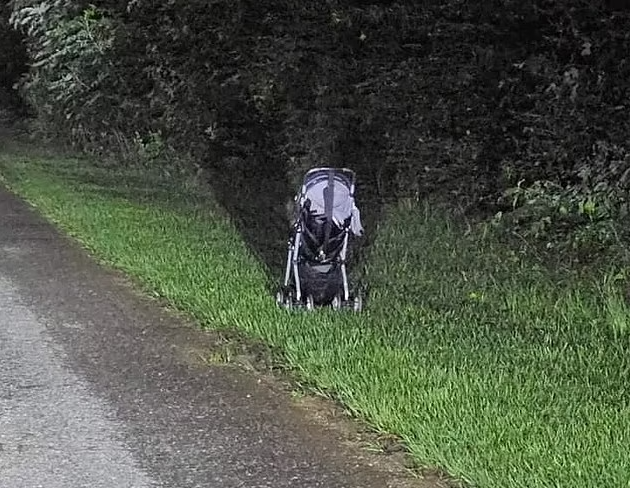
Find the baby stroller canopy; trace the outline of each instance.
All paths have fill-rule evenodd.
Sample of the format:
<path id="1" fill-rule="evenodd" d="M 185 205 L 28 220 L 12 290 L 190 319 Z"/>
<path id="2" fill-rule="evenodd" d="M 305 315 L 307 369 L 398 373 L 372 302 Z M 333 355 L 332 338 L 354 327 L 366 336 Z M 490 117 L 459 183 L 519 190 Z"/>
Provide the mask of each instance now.
<path id="1" fill-rule="evenodd" d="M 314 214 L 325 218 L 341 228 L 349 221 L 351 232 L 356 235 L 362 235 L 363 231 L 360 218 L 360 213 L 355 203 L 354 197 L 355 173 L 348 169 L 316 168 L 308 172 L 305 176 L 301 194 L 296 198 L 298 205 L 303 206 L 306 202 L 308 210 Z"/>

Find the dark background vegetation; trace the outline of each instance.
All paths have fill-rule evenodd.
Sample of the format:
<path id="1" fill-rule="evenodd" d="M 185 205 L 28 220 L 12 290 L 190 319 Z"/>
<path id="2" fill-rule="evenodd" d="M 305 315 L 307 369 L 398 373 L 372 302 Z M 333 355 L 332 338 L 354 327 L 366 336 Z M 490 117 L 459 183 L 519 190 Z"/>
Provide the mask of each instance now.
<path id="1" fill-rule="evenodd" d="M 12 112 L 22 113 L 23 105 L 17 92 L 13 86 L 19 81 L 20 77 L 26 70 L 27 54 L 23 39 L 19 32 L 13 29 L 9 22 L 9 17 L 11 12 L 8 3 L 3 1 L 0 5 L 0 109 L 10 110 Z"/>
<path id="2" fill-rule="evenodd" d="M 210 184 L 250 241 L 263 250 L 283 240 L 286 229 L 284 205 L 305 168 L 318 165 L 345 165 L 357 170 L 369 228 L 377 222 L 379 205 L 386 201 L 441 195 L 468 216 L 493 216 L 495 225 L 517 241 L 583 262 L 624 247 L 628 234 L 630 159 L 628 154 L 630 63 L 630 2 L 623 0 L 430 0 L 420 1 L 284 0 L 44 1 L 16 0 L 0 6 L 0 104 L 16 106 L 13 86 L 21 72 L 20 95 L 35 117 L 40 135 L 54 136 L 100 156 L 164 166 L 165 172 L 182 163 Z M 271 230 L 261 242 L 259 229 L 249 224 L 263 215 Z M 23 45 L 27 47 L 32 67 L 25 73 Z"/>

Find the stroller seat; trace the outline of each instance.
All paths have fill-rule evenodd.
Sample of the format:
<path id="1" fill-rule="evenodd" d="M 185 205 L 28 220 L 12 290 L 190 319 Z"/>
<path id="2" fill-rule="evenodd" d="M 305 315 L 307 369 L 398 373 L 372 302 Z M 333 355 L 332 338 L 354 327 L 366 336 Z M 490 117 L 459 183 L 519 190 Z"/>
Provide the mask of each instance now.
<path id="1" fill-rule="evenodd" d="M 331 261 L 337 258 L 342 249 L 345 236 L 343 228 L 336 225 L 332 226 L 327 240 L 326 237 L 326 217 L 315 214 L 310 214 L 304 219 L 303 236 L 303 248 L 306 258 L 323 264 Z"/>

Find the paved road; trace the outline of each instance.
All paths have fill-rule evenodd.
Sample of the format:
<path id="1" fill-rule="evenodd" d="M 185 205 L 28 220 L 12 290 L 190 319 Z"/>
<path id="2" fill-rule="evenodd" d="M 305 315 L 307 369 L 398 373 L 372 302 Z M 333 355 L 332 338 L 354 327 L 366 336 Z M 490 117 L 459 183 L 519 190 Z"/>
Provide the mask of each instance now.
<path id="1" fill-rule="evenodd" d="M 250 374 L 223 366 L 209 367 L 194 359 L 209 337 L 165 313 L 148 300 L 135 296 L 116 274 L 100 268 L 17 199 L 0 188 L 0 488 L 136 488 L 153 487 L 280 488 L 285 487 L 368 488 L 401 486 L 401 481 L 367 465 L 361 453 L 336 441 L 333 434 L 315 423 L 289 402 L 288 397 Z"/>

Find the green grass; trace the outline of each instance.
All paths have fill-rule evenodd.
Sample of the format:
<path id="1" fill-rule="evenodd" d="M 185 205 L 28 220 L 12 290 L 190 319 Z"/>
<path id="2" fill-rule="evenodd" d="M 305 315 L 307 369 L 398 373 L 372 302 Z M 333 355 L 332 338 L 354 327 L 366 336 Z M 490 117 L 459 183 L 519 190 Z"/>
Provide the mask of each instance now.
<path id="1" fill-rule="evenodd" d="M 9 185 L 103 260 L 140 279 L 148 289 L 195 317 L 203 327 L 235 327 L 280 349 L 297 376 L 338 398 L 352 412 L 370 422 L 375 428 L 401 436 L 422 465 L 439 467 L 475 486 L 487 488 L 589 487 L 630 487 L 630 419 L 628 307 L 617 291 L 613 269 L 582 276 L 545 270 L 477 232 L 467 235 L 453 222 L 424 204 L 388 208 L 366 266 L 371 296 L 366 312 L 360 315 L 322 311 L 312 314 L 278 311 L 268 292 L 269 272 L 253 256 L 223 212 L 208 197 L 170 188 L 158 177 L 122 172 L 114 176 L 83 161 L 28 157 L 0 154 L 0 170 Z"/>

